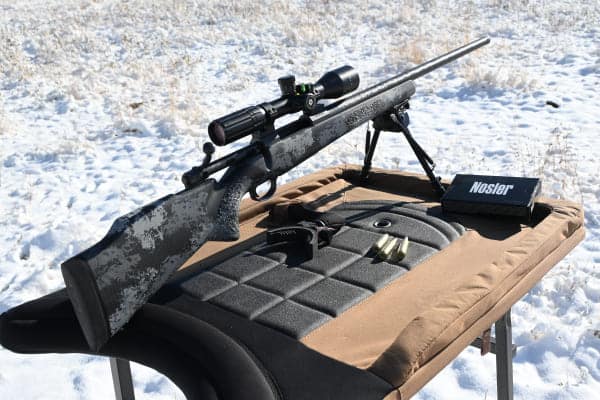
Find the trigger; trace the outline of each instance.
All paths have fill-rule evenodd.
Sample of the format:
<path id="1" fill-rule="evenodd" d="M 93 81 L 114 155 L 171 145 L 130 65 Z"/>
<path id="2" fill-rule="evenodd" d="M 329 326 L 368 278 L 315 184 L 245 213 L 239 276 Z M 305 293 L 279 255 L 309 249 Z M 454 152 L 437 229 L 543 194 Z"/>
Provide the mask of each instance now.
<path id="1" fill-rule="evenodd" d="M 277 188 L 276 178 L 275 177 L 271 177 L 265 182 L 268 182 L 270 186 L 269 185 L 269 190 L 264 194 L 261 196 L 259 196 L 256 190 L 258 185 L 255 185 L 250 188 L 249 193 L 251 198 L 256 201 L 263 201 L 269 199 L 275 192 Z"/>

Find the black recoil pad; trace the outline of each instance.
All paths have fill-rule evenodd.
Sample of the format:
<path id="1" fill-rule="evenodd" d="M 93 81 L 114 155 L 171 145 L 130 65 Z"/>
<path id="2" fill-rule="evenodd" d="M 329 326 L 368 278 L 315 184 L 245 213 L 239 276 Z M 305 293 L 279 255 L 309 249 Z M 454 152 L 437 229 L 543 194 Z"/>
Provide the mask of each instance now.
<path id="1" fill-rule="evenodd" d="M 319 98 L 332 99 L 337 98 L 353 91 L 358 87 L 360 82 L 359 75 L 351 66 L 346 65 L 328 72 L 319 79 L 316 84 L 322 86 L 322 94 Z"/>
<path id="2" fill-rule="evenodd" d="M 263 127 L 267 119 L 266 111 L 261 107 L 257 106 L 253 106 L 238 111 L 215 120 L 210 123 L 208 129 L 210 139 L 215 144 L 221 146 L 228 144 L 258 130 Z"/>

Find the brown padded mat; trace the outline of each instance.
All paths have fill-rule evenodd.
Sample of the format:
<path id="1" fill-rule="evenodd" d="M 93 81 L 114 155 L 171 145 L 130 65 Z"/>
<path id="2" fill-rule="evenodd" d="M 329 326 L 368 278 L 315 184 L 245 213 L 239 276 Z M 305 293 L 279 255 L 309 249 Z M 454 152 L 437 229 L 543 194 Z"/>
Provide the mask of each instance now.
<path id="1" fill-rule="evenodd" d="M 431 257 L 404 276 L 301 339 L 305 345 L 332 358 L 360 368 L 367 369 L 398 387 L 387 399 L 409 398 L 484 330 L 500 317 L 583 238 L 583 213 L 581 207 L 569 202 L 543 199 L 536 206 L 535 226 L 522 225 L 511 220 L 454 214 L 456 221 L 467 227 L 467 232 L 445 249 Z M 322 170 L 281 187 L 275 197 L 263 203 L 244 201 L 240 218 L 242 241 L 267 228 L 290 201 L 309 202 L 324 210 L 343 202 L 374 199 L 413 202 L 429 207 L 438 207 L 428 180 L 421 175 L 374 170 L 367 184 L 354 185 L 361 167 L 344 166 Z M 232 245 L 232 243 L 208 243 L 186 263 L 191 264 Z M 271 209 L 273 217 L 267 218 Z"/>

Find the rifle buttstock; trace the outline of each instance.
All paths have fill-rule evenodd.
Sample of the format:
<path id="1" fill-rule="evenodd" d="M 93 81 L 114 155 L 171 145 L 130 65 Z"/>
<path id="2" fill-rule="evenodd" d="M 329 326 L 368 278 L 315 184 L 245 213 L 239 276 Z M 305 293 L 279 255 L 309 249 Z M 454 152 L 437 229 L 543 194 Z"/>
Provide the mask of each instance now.
<path id="1" fill-rule="evenodd" d="M 77 317 L 89 346 L 96 351 L 130 319 L 133 315 L 209 237 L 216 226 L 215 215 L 220 202 L 220 191 L 214 189 L 215 183 L 212 179 L 189 190 L 165 197 L 117 219 L 105 237 L 95 245 L 63 263 L 61 267 L 64 280 Z"/>

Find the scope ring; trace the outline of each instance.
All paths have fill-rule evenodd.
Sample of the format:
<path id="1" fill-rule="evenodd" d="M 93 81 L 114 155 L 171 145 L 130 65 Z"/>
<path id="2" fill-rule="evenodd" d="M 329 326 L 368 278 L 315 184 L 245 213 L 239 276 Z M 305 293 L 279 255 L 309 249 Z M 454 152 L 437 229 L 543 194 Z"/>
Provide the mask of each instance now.
<path id="1" fill-rule="evenodd" d="M 276 177 L 271 176 L 267 181 L 264 182 L 269 182 L 270 184 L 269 190 L 263 195 L 259 196 L 256 191 L 258 185 L 254 185 L 249 189 L 249 193 L 251 198 L 256 201 L 263 201 L 268 199 L 273 196 L 277 188 Z"/>

